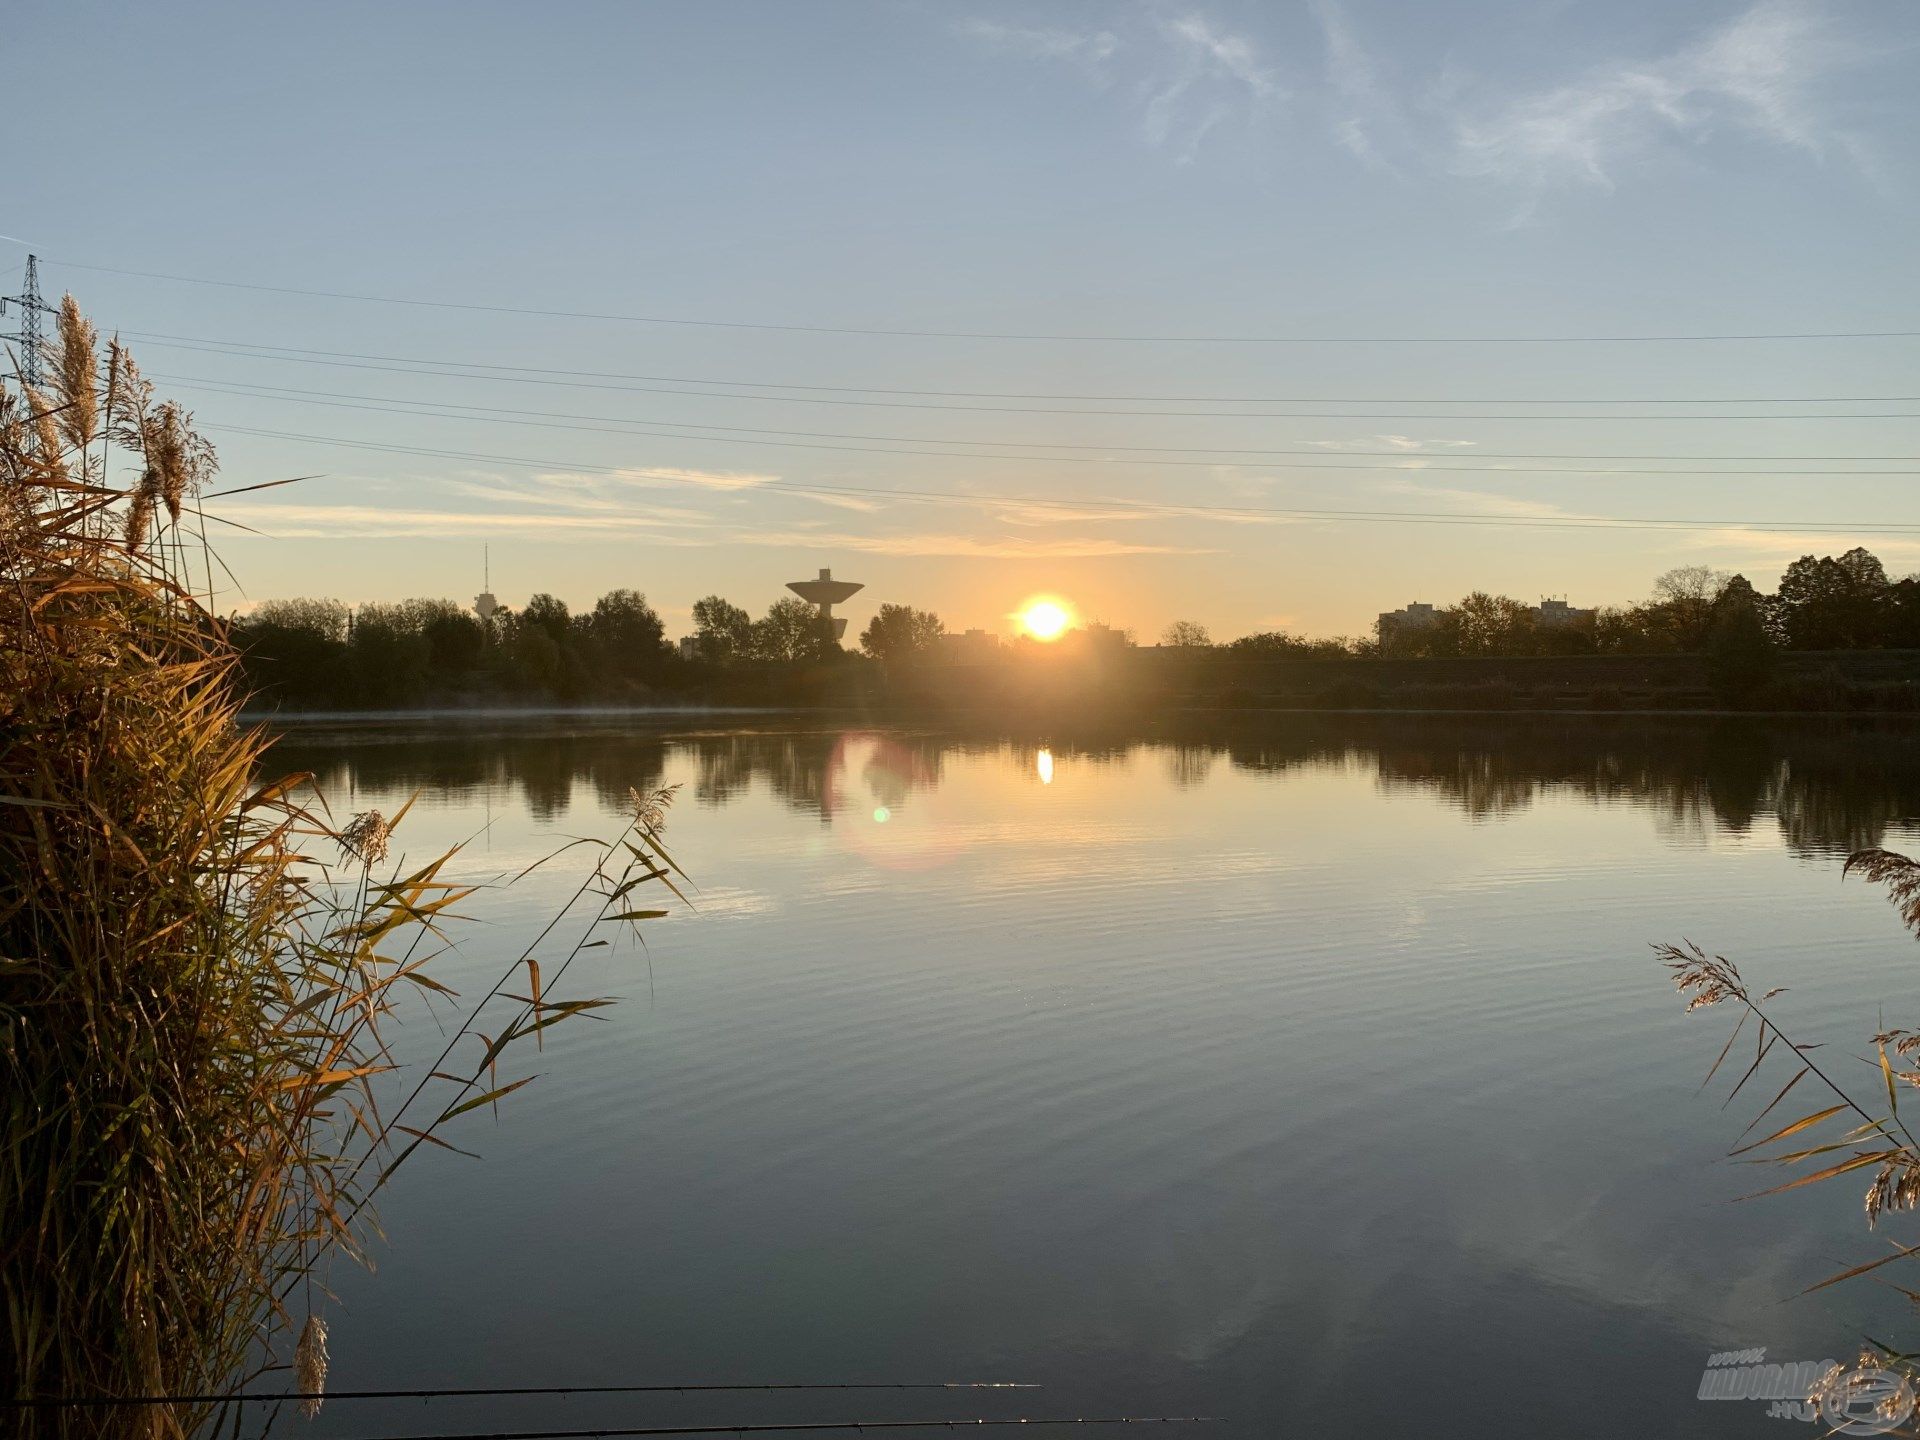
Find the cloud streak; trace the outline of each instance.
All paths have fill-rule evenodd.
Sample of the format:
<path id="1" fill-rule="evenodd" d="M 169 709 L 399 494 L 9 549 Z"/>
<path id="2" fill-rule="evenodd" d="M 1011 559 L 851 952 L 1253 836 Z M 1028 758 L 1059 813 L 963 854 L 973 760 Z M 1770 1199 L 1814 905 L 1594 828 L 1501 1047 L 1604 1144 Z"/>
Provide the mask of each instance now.
<path id="1" fill-rule="evenodd" d="M 955 31 L 995 51 L 1029 62 L 1069 65 L 1091 83 L 1131 98 L 1140 132 L 1150 145 L 1170 151 L 1178 164 L 1192 161 L 1209 132 L 1235 117 L 1254 118 L 1266 106 L 1283 98 L 1286 93 L 1252 37 L 1229 29 L 1198 9 L 1167 10 L 1142 6 L 1123 27 L 1125 36 L 1110 29 L 1083 30 L 1010 24 L 978 17 L 956 24 Z"/>
<path id="2" fill-rule="evenodd" d="M 800 526 L 752 529 L 715 525 L 707 528 L 621 511 L 567 509 L 559 513 L 522 510 L 497 511 L 398 509 L 364 505 L 258 502 L 221 511 L 224 517 L 276 539 L 479 538 L 516 534 L 578 540 L 586 537 L 625 541 L 643 537 L 648 544 L 686 548 L 742 545 L 845 550 L 879 555 L 1054 559 L 1215 552 L 1200 548 L 1089 537 L 1031 539 L 938 532 L 863 535 Z"/>
<path id="3" fill-rule="evenodd" d="M 1068 61 L 1096 68 L 1112 57 L 1123 45 L 1118 36 L 1107 30 L 1081 32 L 1049 27 L 1037 28 L 1004 24 L 979 18 L 962 21 L 956 28 L 961 33 L 999 50 L 1030 60 Z"/>
<path id="4" fill-rule="evenodd" d="M 1398 176 L 1401 168 L 1388 159 L 1374 135 L 1382 127 L 1399 131 L 1398 112 L 1380 79 L 1376 62 L 1360 43 L 1337 0 L 1312 0 L 1311 10 L 1320 27 L 1326 51 L 1325 68 L 1327 87 L 1335 103 L 1329 127 L 1335 142 L 1367 166 Z"/>
<path id="5" fill-rule="evenodd" d="M 1538 189 L 1568 185 L 1612 188 L 1619 168 L 1666 138 L 1697 143 L 1714 134 L 1732 130 L 1819 156 L 1840 139 L 1815 103 L 1816 84 L 1853 55 L 1835 41 L 1812 6 L 1764 0 L 1729 23 L 1663 58 L 1600 66 L 1571 81 L 1525 95 L 1486 114 L 1455 121 L 1453 167 L 1457 173 Z"/>
<path id="6" fill-rule="evenodd" d="M 1238 111 L 1251 115 L 1283 93 L 1271 73 L 1261 62 L 1250 38 L 1223 30 L 1197 11 L 1159 21 L 1158 31 L 1166 43 L 1166 59 L 1171 72 L 1149 82 L 1149 94 L 1141 120 L 1148 141 L 1158 147 L 1177 147 L 1179 163 L 1191 162 L 1208 133 Z"/>
<path id="7" fill-rule="evenodd" d="M 1076 504 L 1072 501 L 1001 503 L 994 508 L 994 516 L 1003 523 L 1026 526 L 1037 526 L 1066 523 L 1103 522 L 1107 523 L 1164 522 L 1171 518 L 1197 518 L 1232 524 L 1270 525 L 1300 523 L 1293 517 L 1261 514 L 1227 508 L 1157 504 L 1140 508 Z"/>
<path id="8" fill-rule="evenodd" d="M 1301 52 L 1264 34 L 1290 24 L 1281 8 L 1258 12 L 1274 22 L 1258 35 L 1229 26 L 1200 5 L 1168 0 L 1118 11 L 1111 28 L 1064 28 L 972 19 L 952 28 L 979 44 L 1024 63 L 1063 67 L 1131 104 L 1140 136 L 1180 164 L 1194 160 L 1209 137 L 1230 124 L 1242 126 L 1256 142 L 1282 139 L 1270 122 L 1281 112 L 1317 124 L 1326 141 L 1375 173 L 1403 181 L 1419 175 L 1489 182 L 1529 194 L 1516 219 L 1526 219 L 1549 190 L 1612 189 L 1640 162 L 1671 146 L 1699 147 L 1729 136 L 1785 148 L 1820 162 L 1837 156 L 1882 190 L 1890 189 L 1884 167 L 1863 135 L 1842 123 L 1832 83 L 1887 51 L 1848 39 L 1836 9 L 1794 0 L 1761 0 L 1661 52 L 1615 58 L 1542 82 L 1539 75 L 1477 76 L 1447 60 L 1437 72 L 1431 55 L 1395 57 L 1365 43 L 1346 0 L 1309 0 L 1306 9 L 1320 41 L 1318 73 L 1281 60 Z"/>
<path id="9" fill-rule="evenodd" d="M 730 535 L 730 543 L 836 549 L 895 556 L 930 557 L 939 556 L 1003 559 L 1061 559 L 1153 555 L 1189 555 L 1218 553 L 1209 549 L 1093 538 L 1036 539 L 1000 538 L 941 533 L 878 535 L 783 530 Z"/>
<path id="10" fill-rule="evenodd" d="M 337 505 L 260 502 L 222 507 L 219 516 L 279 538 L 467 538 L 521 532 L 563 535 L 598 534 L 630 536 L 645 534 L 653 544 L 708 544 L 714 541 L 670 535 L 685 522 L 655 518 L 626 511 L 603 511 L 595 507 L 556 514 L 543 512 L 405 509 L 348 504 Z"/>
<path id="11" fill-rule="evenodd" d="M 870 498 L 813 491 L 782 483 L 780 475 L 653 467 L 625 469 L 613 472 L 540 472 L 518 482 L 457 480 L 446 482 L 447 486 L 478 499 L 609 512 L 628 510 L 634 503 L 630 490 L 688 487 L 731 497 L 747 492 L 788 496 L 801 501 L 859 513 L 876 513 L 885 508 L 885 497 Z M 709 512 L 649 504 L 648 515 L 704 523 L 711 519 Z"/>
<path id="12" fill-rule="evenodd" d="M 1767 531 L 1737 525 L 1691 533 L 1685 542 L 1689 548 L 1720 553 L 1730 558 L 1746 557 L 1768 563 L 1783 563 L 1804 555 L 1837 555 L 1858 544 L 1867 547 L 1883 560 L 1920 561 L 1920 538 L 1891 537 L 1867 528 L 1855 534 L 1844 533 Z"/>
<path id="13" fill-rule="evenodd" d="M 1436 503 L 1439 509 L 1533 519 L 1569 517 L 1576 514 L 1557 504 L 1482 490 L 1425 484 L 1411 480 L 1380 481 L 1374 488 L 1383 492 L 1409 496 Z"/>

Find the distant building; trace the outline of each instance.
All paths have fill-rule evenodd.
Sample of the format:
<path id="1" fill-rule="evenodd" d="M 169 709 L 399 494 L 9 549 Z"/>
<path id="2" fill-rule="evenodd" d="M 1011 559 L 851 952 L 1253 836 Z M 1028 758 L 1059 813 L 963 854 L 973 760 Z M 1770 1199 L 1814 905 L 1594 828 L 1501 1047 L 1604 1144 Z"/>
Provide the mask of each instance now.
<path id="1" fill-rule="evenodd" d="M 1571 607 L 1565 599 L 1553 598 L 1544 598 L 1540 604 L 1530 609 L 1537 628 L 1552 628 L 1568 626 L 1592 620 L 1596 613 L 1595 609 Z"/>
<path id="2" fill-rule="evenodd" d="M 1412 602 L 1400 610 L 1380 613 L 1377 620 L 1377 634 L 1383 645 L 1400 635 L 1429 628 L 1438 623 L 1438 612 L 1433 605 L 1420 602 Z"/>
<path id="3" fill-rule="evenodd" d="M 1101 653 L 1125 649 L 1129 642 L 1127 632 L 1114 628 L 1103 622 L 1094 621 L 1087 624 L 1081 630 L 1082 643 L 1091 651 Z"/>
<path id="4" fill-rule="evenodd" d="M 695 634 L 681 637 L 677 643 L 678 652 L 682 659 L 691 661 L 700 658 L 699 643 L 699 636 Z"/>
<path id="5" fill-rule="evenodd" d="M 831 625 L 833 638 L 837 643 L 844 635 L 848 620 L 832 616 L 832 606 L 847 599 L 865 587 L 860 582 L 834 581 L 830 569 L 821 568 L 816 579 L 788 583 L 787 587 L 802 598 L 816 605 L 819 615 Z"/>
<path id="6" fill-rule="evenodd" d="M 938 637 L 935 654 L 947 664 L 966 665 L 990 663 L 998 657 L 1001 648 L 999 636 L 975 627 L 958 634 L 944 633 Z"/>

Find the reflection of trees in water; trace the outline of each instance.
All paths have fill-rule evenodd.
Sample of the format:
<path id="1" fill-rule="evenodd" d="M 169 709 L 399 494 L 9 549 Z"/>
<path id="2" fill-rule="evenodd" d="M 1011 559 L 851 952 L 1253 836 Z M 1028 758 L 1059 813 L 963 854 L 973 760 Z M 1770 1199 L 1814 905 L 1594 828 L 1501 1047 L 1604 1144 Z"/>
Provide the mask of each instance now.
<path id="1" fill-rule="evenodd" d="M 1189 743 L 1173 743 L 1164 748 L 1165 769 L 1169 780 L 1177 789 L 1185 790 L 1204 783 L 1208 779 L 1221 752 L 1214 747 Z"/>
<path id="2" fill-rule="evenodd" d="M 390 729 L 373 732 L 296 732 L 277 744 L 269 763 L 290 770 L 312 770 L 331 804 L 350 807 L 356 790 L 427 791 L 456 804 L 507 803 L 516 792 L 534 818 L 548 822 L 566 815 L 583 782 L 601 807 L 625 810 L 630 788 L 645 792 L 663 783 L 670 758 L 693 760 L 692 798 L 703 805 L 722 806 L 736 801 L 758 780 L 793 809 L 830 819 L 833 789 L 853 782 L 834 773 L 851 759 L 859 763 L 859 780 L 883 805 L 898 806 L 912 790 L 939 784 L 944 754 L 954 743 L 925 737 L 880 737 L 847 757 L 839 732 L 773 734 L 731 733 L 677 737 L 589 728 L 547 732 L 528 727 L 418 735 Z"/>
<path id="3" fill-rule="evenodd" d="M 765 781 L 771 790 L 793 808 L 812 813 L 825 813 L 825 778 L 840 736 L 832 733 L 784 735 L 730 734 L 703 736 L 673 742 L 679 754 L 691 752 L 695 762 L 694 796 L 704 805 L 723 806 L 745 794 L 757 776 Z"/>
<path id="4" fill-rule="evenodd" d="M 658 736 L 606 736 L 585 732 L 442 732 L 428 738 L 385 729 L 369 736 L 350 732 L 295 733 L 281 740 L 269 754 L 268 764 L 290 770 L 312 770 L 331 805 L 350 805 L 356 790 L 425 791 L 458 804 L 476 803 L 505 791 L 517 791 L 534 817 L 547 822 L 567 814 L 579 784 L 586 783 L 601 806 L 625 810 L 630 788 L 647 791 L 662 784 L 668 745 Z"/>
<path id="5" fill-rule="evenodd" d="M 1889 781 L 1883 765 L 1840 763 L 1818 773 L 1794 770 L 1781 785 L 1776 807 L 1781 828 L 1790 846 L 1798 852 L 1835 854 L 1883 844 L 1890 825 L 1913 821 L 1918 809 L 1912 777 L 1903 777 L 1905 785 Z"/>
<path id="6" fill-rule="evenodd" d="M 1206 784 L 1222 755 L 1237 769 L 1259 772 L 1336 767 L 1371 774 L 1381 786 L 1432 792 L 1477 821 L 1519 813 L 1542 797 L 1563 795 L 1597 803 L 1627 803 L 1651 810 L 1663 835 L 1677 841 L 1748 830 L 1769 815 L 1797 853 L 1829 854 L 1884 842 L 1891 827 L 1920 814 L 1920 729 L 1894 725 L 1679 721 L 1641 718 L 1595 722 L 1535 717 L 1282 716 L 1180 726 L 1165 734 L 1052 735 L 1045 741 L 1057 761 L 1124 764 L 1146 747 L 1158 750 L 1169 782 L 1182 790 Z M 517 790 L 534 816 L 547 821 L 564 815 L 583 782 L 601 805 L 623 809 L 629 787 L 647 790 L 691 758 L 693 797 L 706 806 L 730 805 L 759 780 L 786 805 L 830 823 L 836 799 L 859 794 L 893 810 L 942 781 L 947 756 L 996 756 L 1031 772 L 1038 745 L 1022 738 L 848 732 L 718 733 L 674 738 L 615 729 L 523 730 L 510 728 L 423 737 L 392 731 L 296 735 L 279 744 L 270 762 L 287 769 L 313 769 L 334 805 L 350 804 L 354 789 L 427 790 L 460 804 Z"/>
<path id="7" fill-rule="evenodd" d="M 1431 717 L 1306 718 L 1232 747 L 1235 765 L 1262 771 L 1370 759 L 1382 786 L 1434 790 L 1474 819 L 1513 814 L 1546 795 L 1565 794 L 1595 803 L 1630 803 L 1652 811 L 1663 835 L 1678 841 L 1719 833 L 1745 833 L 1764 815 L 1774 816 L 1787 845 L 1798 854 L 1832 854 L 1885 842 L 1890 827 L 1920 814 L 1920 729 L 1897 724 L 1710 722 L 1647 719 L 1592 723 L 1565 720 Z"/>
<path id="8" fill-rule="evenodd" d="M 900 809 L 914 790 L 935 788 L 942 778 L 942 743 L 931 736 L 895 737 L 883 736 L 876 738 L 861 767 L 862 778 L 869 794 L 878 804 L 893 809 Z"/>
<path id="9" fill-rule="evenodd" d="M 835 786 L 846 787 L 845 766 L 857 760 L 861 782 L 877 804 L 897 808 L 913 790 L 939 784 L 943 751 L 952 745 L 923 737 L 872 736 L 870 748 L 838 733 L 788 735 L 731 734 L 699 737 L 672 742 L 680 754 L 691 752 L 695 762 L 694 794 L 703 804 L 724 805 L 741 796 L 757 778 L 793 809 L 831 820 Z"/>

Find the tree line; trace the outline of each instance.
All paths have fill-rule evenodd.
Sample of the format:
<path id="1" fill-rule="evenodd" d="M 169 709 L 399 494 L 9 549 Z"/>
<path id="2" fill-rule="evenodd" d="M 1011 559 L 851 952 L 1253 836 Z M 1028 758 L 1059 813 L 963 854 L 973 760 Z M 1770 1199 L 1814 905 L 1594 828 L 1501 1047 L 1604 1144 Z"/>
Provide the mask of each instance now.
<path id="1" fill-rule="evenodd" d="M 1542 622 L 1535 608 L 1511 597 L 1476 590 L 1451 605 L 1437 608 L 1427 622 L 1394 626 L 1363 637 L 1306 638 L 1279 631 L 1250 634 L 1215 647 L 1204 628 L 1190 621 L 1175 621 L 1162 635 L 1163 646 L 1222 649 L 1243 655 L 1330 659 L 1349 658 L 1709 653 L 1728 632 L 1757 632 L 1769 646 L 1793 650 L 1920 649 L 1920 574 L 1893 580 L 1878 557 L 1858 546 L 1837 557 L 1805 555 L 1787 567 L 1775 592 L 1760 592 L 1743 576 L 1696 565 L 1671 569 L 1656 579 L 1647 601 L 1580 612 L 1565 620 Z"/>
<path id="2" fill-rule="evenodd" d="M 519 610 L 503 606 L 486 619 L 450 600 L 426 598 L 351 607 L 333 599 L 269 599 L 231 622 L 253 690 L 270 702 L 308 708 L 373 708 L 490 699 L 548 699 L 565 702 L 632 700 L 717 690 L 733 700 L 790 700 L 796 673 L 857 668 L 862 660 L 898 660 L 931 650 L 944 629 L 938 615 L 903 605 L 883 605 L 860 638 L 861 656 L 844 651 L 813 605 L 792 595 L 775 600 L 760 618 L 715 594 L 693 605 L 695 628 L 685 652 L 669 642 L 660 616 L 640 591 L 616 588 L 578 615 L 551 593 L 536 594 Z"/>
<path id="3" fill-rule="evenodd" d="M 1793 650 L 1920 648 L 1920 575 L 1893 580 L 1878 557 L 1858 546 L 1837 557 L 1804 555 L 1787 567 L 1775 592 L 1760 592 L 1743 576 L 1694 565 L 1670 570 L 1656 580 L 1648 600 L 1627 607 L 1605 607 L 1567 622 L 1541 625 L 1532 608 L 1508 597 L 1476 592 L 1437 612 L 1434 624 L 1374 638 L 1386 653 L 1399 655 L 1660 654 L 1710 651 L 1716 626 L 1729 624 L 1729 615 L 1751 616 L 1772 645 Z"/>
<path id="4" fill-rule="evenodd" d="M 715 594 L 697 601 L 686 651 L 669 643 L 660 616 L 639 591 L 617 588 L 577 615 L 552 594 L 535 594 L 522 609 L 502 608 L 485 620 L 450 600 L 425 598 L 350 608 L 334 599 L 273 600 L 232 622 L 251 684 L 272 702 L 308 707 L 373 708 L 497 697 L 567 702 L 640 700 L 655 695 L 703 695 L 743 701 L 847 698 L 864 661 L 898 667 L 933 654 L 945 629 L 937 613 L 901 604 L 882 604 L 859 637 L 858 653 L 843 648 L 811 604 L 793 596 L 779 598 L 759 617 Z M 1436 610 L 1428 623 L 1358 638 L 1308 638 L 1277 631 L 1254 633 L 1217 646 L 1199 623 L 1176 620 L 1161 636 L 1162 646 L 1243 656 L 1305 659 L 1695 653 L 1706 655 L 1722 692 L 1733 696 L 1765 684 L 1776 650 L 1920 649 L 1920 575 L 1892 579 L 1877 556 L 1859 547 L 1838 556 L 1803 556 L 1787 567 L 1773 593 L 1759 592 L 1744 576 L 1693 565 L 1658 576 L 1646 601 L 1542 624 L 1534 608 L 1512 597 L 1477 591 Z"/>

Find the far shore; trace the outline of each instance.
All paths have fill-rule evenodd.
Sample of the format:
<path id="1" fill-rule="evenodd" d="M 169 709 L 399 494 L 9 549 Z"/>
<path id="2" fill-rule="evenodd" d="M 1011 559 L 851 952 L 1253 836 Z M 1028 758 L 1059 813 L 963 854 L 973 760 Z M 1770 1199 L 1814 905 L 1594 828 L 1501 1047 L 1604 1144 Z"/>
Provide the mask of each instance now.
<path id="1" fill-rule="evenodd" d="M 250 723 L 298 724 L 463 718 L 482 719 L 515 719 L 600 717 L 617 718 L 698 718 L 718 716 L 773 716 L 796 713 L 825 713 L 796 707 L 752 707 L 697 705 L 612 706 L 600 705 L 455 706 L 394 709 L 330 709 L 326 710 L 262 709 L 243 710 L 238 718 Z"/>
<path id="2" fill-rule="evenodd" d="M 1920 722 L 1920 714 L 1911 710 L 1839 708 L 1827 710 L 1633 706 L 1601 707 L 1546 706 L 1426 707 L 1364 706 L 1173 706 L 1152 710 L 1102 714 L 1083 708 L 1002 711 L 887 708 L 877 711 L 831 706 L 750 707 L 693 705 L 621 706 L 540 705 L 476 707 L 459 706 L 360 710 L 254 710 L 241 713 L 243 722 L 295 726 L 329 724 L 365 725 L 396 722 L 603 719 L 683 720 L 800 718 L 848 723 L 920 725 L 998 723 L 1014 724 L 1104 721 L 1132 724 L 1187 717 L 1330 716 L 1564 717 L 1585 719 L 1662 718 L 1789 720 L 1875 719 Z"/>

